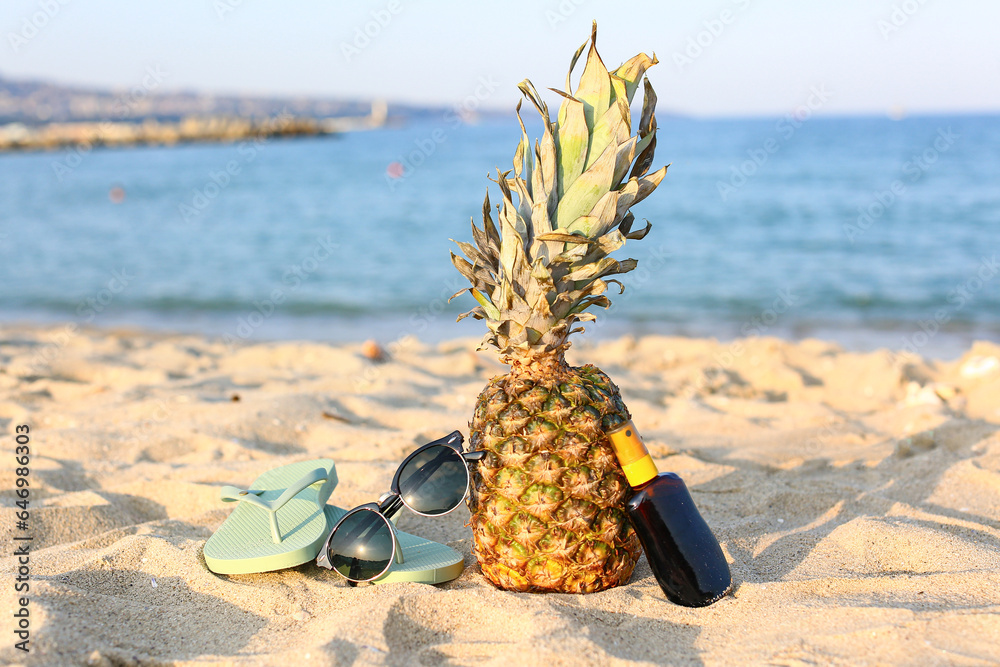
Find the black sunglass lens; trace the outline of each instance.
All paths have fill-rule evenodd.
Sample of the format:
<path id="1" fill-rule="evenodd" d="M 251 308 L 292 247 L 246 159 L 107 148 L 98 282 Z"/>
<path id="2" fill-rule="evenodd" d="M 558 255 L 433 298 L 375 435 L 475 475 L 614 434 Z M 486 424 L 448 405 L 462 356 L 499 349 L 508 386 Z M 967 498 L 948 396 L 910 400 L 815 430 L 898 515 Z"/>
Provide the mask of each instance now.
<path id="1" fill-rule="evenodd" d="M 400 473 L 399 480 L 400 494 L 405 504 L 418 513 L 430 515 L 443 514 L 456 508 L 464 498 L 468 484 L 468 470 L 462 457 L 455 449 L 443 445 L 429 448 L 421 452 L 408 462 Z"/>
<path id="2" fill-rule="evenodd" d="M 346 516 L 336 529 L 330 539 L 328 547 L 328 555 L 332 568 L 350 580 L 359 581 L 366 581 L 377 578 L 387 570 L 393 558 L 393 537 L 387 522 L 381 514 L 368 510 L 360 510 Z"/>

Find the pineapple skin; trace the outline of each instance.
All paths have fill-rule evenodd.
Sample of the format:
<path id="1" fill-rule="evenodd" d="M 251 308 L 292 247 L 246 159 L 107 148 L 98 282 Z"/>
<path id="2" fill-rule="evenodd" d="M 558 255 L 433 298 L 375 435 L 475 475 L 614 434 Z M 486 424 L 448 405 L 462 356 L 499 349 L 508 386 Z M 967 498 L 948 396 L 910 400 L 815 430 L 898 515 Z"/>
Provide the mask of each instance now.
<path id="1" fill-rule="evenodd" d="M 471 448 L 488 452 L 472 472 L 469 500 L 474 553 L 486 578 L 498 588 L 529 592 L 589 593 L 627 583 L 642 550 L 623 507 L 632 492 L 604 433 L 631 418 L 616 386 L 604 372 L 594 366 L 570 367 L 560 357 L 529 364 L 514 364 L 510 374 L 494 377 L 479 396 L 471 426 Z"/>

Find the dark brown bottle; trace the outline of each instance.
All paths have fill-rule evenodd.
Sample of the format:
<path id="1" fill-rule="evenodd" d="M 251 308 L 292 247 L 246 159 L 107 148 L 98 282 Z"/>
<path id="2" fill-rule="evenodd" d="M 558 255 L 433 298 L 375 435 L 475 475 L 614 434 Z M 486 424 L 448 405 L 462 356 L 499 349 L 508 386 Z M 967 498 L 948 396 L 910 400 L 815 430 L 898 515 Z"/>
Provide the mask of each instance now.
<path id="1" fill-rule="evenodd" d="M 698 511 L 683 480 L 674 473 L 659 474 L 633 423 L 629 421 L 607 434 L 629 482 L 636 493 L 626 504 L 626 509 L 645 552 L 654 576 L 669 600 L 677 604 L 692 607 L 706 606 L 724 597 L 732 585 L 730 569 L 719 543 Z"/>

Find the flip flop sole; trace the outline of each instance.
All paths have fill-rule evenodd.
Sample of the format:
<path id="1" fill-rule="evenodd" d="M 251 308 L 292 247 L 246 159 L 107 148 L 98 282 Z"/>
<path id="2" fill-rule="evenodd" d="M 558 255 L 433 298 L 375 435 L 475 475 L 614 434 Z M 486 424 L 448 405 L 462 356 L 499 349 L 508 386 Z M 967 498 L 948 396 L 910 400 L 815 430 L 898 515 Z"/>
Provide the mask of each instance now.
<path id="1" fill-rule="evenodd" d="M 326 514 L 319 506 L 320 488 L 336 484 L 336 474 L 333 460 L 322 459 L 291 464 L 265 472 L 248 489 L 264 491 L 258 496 L 265 501 L 274 501 L 290 486 L 317 467 L 329 470 L 329 477 L 325 482 L 308 487 L 277 510 L 276 515 L 282 541 L 276 544 L 271 537 L 268 513 L 260 508 L 241 502 L 206 543 L 203 552 L 208 569 L 219 574 L 241 574 L 265 572 L 292 567 L 308 562 L 316 557 L 332 524 L 328 524 Z"/>

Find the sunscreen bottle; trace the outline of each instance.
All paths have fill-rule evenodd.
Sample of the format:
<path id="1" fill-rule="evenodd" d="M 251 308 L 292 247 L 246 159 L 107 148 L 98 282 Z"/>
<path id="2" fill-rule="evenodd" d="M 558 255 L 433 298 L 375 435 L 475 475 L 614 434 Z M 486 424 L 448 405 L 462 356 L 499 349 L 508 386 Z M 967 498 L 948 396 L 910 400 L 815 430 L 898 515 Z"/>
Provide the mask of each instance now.
<path id="1" fill-rule="evenodd" d="M 708 606 L 728 593 L 732 585 L 729 565 L 715 536 L 699 513 L 683 480 L 674 473 L 659 473 L 632 421 L 628 421 L 607 434 L 634 494 L 626 503 L 626 509 L 644 550 L 655 578 L 669 600 L 677 604 L 692 607 Z"/>

